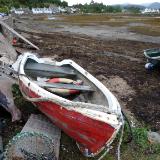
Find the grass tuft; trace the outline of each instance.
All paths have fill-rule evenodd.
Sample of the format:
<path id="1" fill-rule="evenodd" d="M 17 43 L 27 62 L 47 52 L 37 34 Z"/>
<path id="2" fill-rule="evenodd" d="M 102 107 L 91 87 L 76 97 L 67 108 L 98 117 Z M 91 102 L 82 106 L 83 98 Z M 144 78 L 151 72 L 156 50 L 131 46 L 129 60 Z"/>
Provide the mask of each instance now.
<path id="1" fill-rule="evenodd" d="M 130 28 L 129 26 L 129 31 L 141 34 L 151 36 L 159 37 L 160 35 L 160 27 L 156 26 L 131 26 Z"/>

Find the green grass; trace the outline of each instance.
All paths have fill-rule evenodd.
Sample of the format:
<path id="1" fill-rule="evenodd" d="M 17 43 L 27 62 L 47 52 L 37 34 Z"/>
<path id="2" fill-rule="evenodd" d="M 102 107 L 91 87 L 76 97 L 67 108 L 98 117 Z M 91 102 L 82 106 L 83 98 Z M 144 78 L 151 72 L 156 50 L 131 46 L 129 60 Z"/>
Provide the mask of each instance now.
<path id="1" fill-rule="evenodd" d="M 148 141 L 148 137 L 147 135 L 148 129 L 144 127 L 140 127 L 142 128 L 132 128 L 133 134 L 133 139 L 132 143 L 127 144 L 123 143 L 122 148 L 122 159 L 125 160 L 137 160 L 138 157 L 138 160 L 156 160 L 160 159 L 160 144 L 152 144 Z M 126 131 L 127 133 L 127 130 Z"/>
<path id="2" fill-rule="evenodd" d="M 76 23 L 79 24 L 93 24 L 93 25 L 97 24 L 97 25 L 101 24 L 105 25 L 118 26 L 118 23 L 120 26 L 125 25 L 131 23 L 141 23 L 148 24 L 156 26 L 159 26 L 160 24 L 160 19 L 148 16 L 137 16 L 131 15 L 133 16 L 114 14 L 99 14 L 87 15 L 83 14 L 81 15 L 62 15 L 58 16 L 56 21 L 62 22 L 66 22 L 72 24 Z"/>
<path id="3" fill-rule="evenodd" d="M 146 150 L 149 146 L 149 143 L 147 135 L 147 129 L 145 128 L 135 128 L 132 130 L 133 132 L 134 141 L 137 147 L 142 151 Z"/>
<path id="4" fill-rule="evenodd" d="M 39 23 L 42 23 L 50 26 L 54 28 L 63 28 L 63 25 L 69 25 L 78 26 L 82 27 L 89 26 L 97 27 L 101 25 L 115 27 L 120 27 L 125 26 L 127 27 L 129 31 L 134 32 L 140 34 L 152 36 L 160 36 L 160 18 L 152 17 L 150 15 L 146 16 L 140 15 L 134 15 L 116 14 L 82 14 L 78 15 L 61 15 L 55 16 L 56 18 L 55 20 L 51 21 L 46 17 L 35 17 L 35 19 L 33 19 Z M 132 23 L 143 24 L 143 25 L 130 26 L 128 25 Z"/>
<path id="5" fill-rule="evenodd" d="M 98 14 L 94 15 L 78 15 L 64 16 L 60 16 L 59 22 L 63 22 L 74 25 L 83 26 L 91 26 L 106 25 L 114 27 L 123 26 L 127 24 L 128 22 L 125 21 L 118 17 L 112 17 L 111 15 L 101 14 Z"/>
<path id="6" fill-rule="evenodd" d="M 128 28 L 130 31 L 141 34 L 151 36 L 159 37 L 160 35 L 160 18 L 148 17 L 146 18 L 145 16 L 145 18 L 141 20 L 141 24 L 142 23 L 145 25 L 143 26 L 133 26 Z"/>
<path id="7" fill-rule="evenodd" d="M 129 30 L 129 31 L 141 34 L 151 36 L 159 37 L 160 35 L 160 27 L 159 26 L 155 26 L 151 25 L 153 26 L 132 26 L 128 28 Z"/>
<path id="8" fill-rule="evenodd" d="M 145 24 L 148 24 L 154 26 L 160 26 L 160 18 L 156 18 L 152 17 L 154 18 L 149 18 L 144 21 Z"/>

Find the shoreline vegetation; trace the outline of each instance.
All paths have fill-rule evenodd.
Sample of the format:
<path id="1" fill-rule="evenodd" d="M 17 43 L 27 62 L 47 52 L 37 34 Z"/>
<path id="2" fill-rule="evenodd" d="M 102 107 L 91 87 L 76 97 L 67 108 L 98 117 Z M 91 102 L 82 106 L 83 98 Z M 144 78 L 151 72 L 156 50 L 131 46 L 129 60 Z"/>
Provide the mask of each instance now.
<path id="1" fill-rule="evenodd" d="M 51 5 L 63 7 L 63 8 L 68 7 L 68 2 L 59 0 L 0 0 L 0 12 L 7 13 L 9 13 L 12 7 L 13 8 L 42 8 L 46 7 L 47 8 L 51 6 Z M 72 7 L 79 9 L 80 12 L 83 13 L 120 13 L 124 12 L 124 9 L 126 12 L 135 13 L 140 13 L 141 9 L 145 9 L 144 8 L 143 6 L 133 5 L 126 6 L 116 5 L 106 5 L 102 3 L 97 3 L 92 0 L 91 1 L 88 5 L 87 3 L 83 5 L 81 4 L 73 5 Z"/>

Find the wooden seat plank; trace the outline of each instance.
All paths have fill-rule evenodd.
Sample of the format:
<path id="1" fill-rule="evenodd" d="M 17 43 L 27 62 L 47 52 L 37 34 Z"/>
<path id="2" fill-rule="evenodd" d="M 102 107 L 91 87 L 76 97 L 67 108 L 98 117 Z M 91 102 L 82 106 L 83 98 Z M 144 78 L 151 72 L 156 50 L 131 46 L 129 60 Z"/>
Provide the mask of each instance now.
<path id="1" fill-rule="evenodd" d="M 68 84 L 56 83 L 42 82 L 34 81 L 35 83 L 41 87 L 48 88 L 56 88 L 65 89 L 69 89 L 83 91 L 88 91 L 93 92 L 94 90 L 89 86 L 84 85 L 80 85 Z"/>
<path id="2" fill-rule="evenodd" d="M 55 66 L 53 65 L 41 63 L 40 63 L 31 62 L 26 64 L 24 69 L 26 73 L 26 74 L 36 76 L 34 75 L 42 77 L 44 76 L 45 77 L 60 77 L 58 78 L 67 77 L 75 77 L 76 75 L 73 69 L 72 69 L 68 67 Z"/>

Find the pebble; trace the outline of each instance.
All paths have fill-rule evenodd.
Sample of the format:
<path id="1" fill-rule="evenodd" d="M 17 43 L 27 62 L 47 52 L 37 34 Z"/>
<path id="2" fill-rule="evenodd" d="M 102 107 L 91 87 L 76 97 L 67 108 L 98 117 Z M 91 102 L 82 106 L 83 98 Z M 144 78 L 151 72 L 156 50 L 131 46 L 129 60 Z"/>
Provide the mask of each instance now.
<path id="1" fill-rule="evenodd" d="M 160 143 L 160 134 L 156 132 L 153 132 L 149 131 L 148 134 L 148 139 L 150 143 L 156 143 L 154 144 Z"/>

